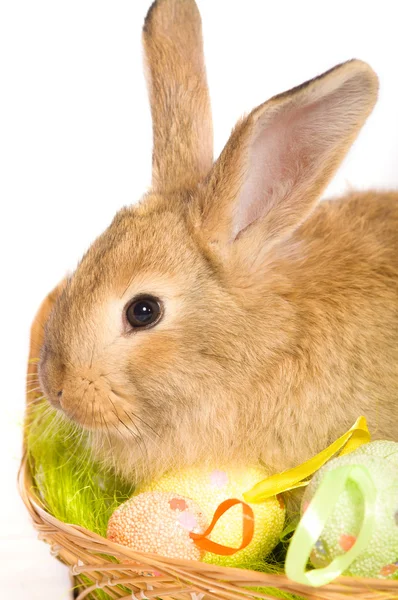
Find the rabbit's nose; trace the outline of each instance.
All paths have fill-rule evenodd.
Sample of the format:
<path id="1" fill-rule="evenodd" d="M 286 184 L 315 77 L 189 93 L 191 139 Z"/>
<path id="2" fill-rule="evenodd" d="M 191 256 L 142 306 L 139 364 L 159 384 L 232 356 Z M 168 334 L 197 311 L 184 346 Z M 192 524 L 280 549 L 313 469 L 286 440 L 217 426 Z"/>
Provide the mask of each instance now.
<path id="1" fill-rule="evenodd" d="M 56 408 L 61 408 L 60 400 L 61 401 L 63 391 L 64 365 L 60 363 L 55 357 L 48 352 L 44 352 L 39 363 L 38 370 L 38 374 L 40 385 L 40 389 L 49 402 Z"/>
<path id="2" fill-rule="evenodd" d="M 61 407 L 61 401 L 63 390 L 59 390 L 56 394 L 47 393 L 46 395 L 47 399 L 54 408 L 60 409 Z"/>

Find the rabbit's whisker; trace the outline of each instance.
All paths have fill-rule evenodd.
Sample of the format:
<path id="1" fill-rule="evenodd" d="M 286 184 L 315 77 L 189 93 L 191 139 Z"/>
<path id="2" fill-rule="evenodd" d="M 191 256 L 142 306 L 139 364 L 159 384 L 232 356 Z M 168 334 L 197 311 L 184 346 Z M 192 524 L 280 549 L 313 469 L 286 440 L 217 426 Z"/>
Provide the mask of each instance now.
<path id="1" fill-rule="evenodd" d="M 135 424 L 136 433 L 131 430 L 128 426 L 119 416 L 115 405 L 109 395 L 108 396 L 109 401 L 113 407 L 113 411 L 120 424 L 123 425 L 136 442 L 142 454 L 145 461 L 148 459 L 148 453 L 146 445 L 141 433 Z M 142 448 L 141 443 L 143 444 L 145 451 L 143 452 Z M 116 425 L 115 428 L 117 430 Z"/>

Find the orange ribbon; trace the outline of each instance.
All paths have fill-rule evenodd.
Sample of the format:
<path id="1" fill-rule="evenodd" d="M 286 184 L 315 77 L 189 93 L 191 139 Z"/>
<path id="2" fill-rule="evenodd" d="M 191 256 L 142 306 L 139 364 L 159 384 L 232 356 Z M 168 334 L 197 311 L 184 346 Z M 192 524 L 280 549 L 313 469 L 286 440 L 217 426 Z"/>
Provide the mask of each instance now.
<path id="1" fill-rule="evenodd" d="M 207 552 L 211 552 L 219 555 L 230 556 L 247 547 L 253 539 L 254 531 L 254 513 L 251 507 L 246 503 L 237 499 L 228 499 L 219 505 L 215 512 L 211 523 L 204 533 L 197 533 L 191 532 L 190 536 L 199 548 Z M 208 539 L 216 524 L 219 520 L 229 509 L 238 504 L 242 505 L 243 530 L 242 543 L 238 548 L 233 548 L 219 544 Z"/>

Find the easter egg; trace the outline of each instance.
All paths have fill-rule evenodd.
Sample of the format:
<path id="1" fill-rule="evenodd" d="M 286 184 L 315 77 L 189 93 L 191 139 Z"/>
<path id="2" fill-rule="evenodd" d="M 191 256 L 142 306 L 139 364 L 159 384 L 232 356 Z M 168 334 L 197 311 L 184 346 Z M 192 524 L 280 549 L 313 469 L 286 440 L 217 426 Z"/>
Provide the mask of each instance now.
<path id="1" fill-rule="evenodd" d="M 394 463 L 398 468 L 398 443 L 391 441 L 375 441 L 375 442 L 364 444 L 351 453 L 351 456 L 366 455 L 383 458 L 390 462 Z"/>
<path id="2" fill-rule="evenodd" d="M 201 560 L 203 553 L 189 536 L 190 532 L 203 533 L 207 525 L 207 519 L 198 505 L 191 500 L 173 493 L 157 492 L 145 492 L 133 497 L 118 507 L 112 514 L 108 523 L 107 538 L 112 541 L 126 546 L 138 552 L 153 553 L 167 557 L 191 560 Z"/>
<path id="3" fill-rule="evenodd" d="M 200 507 L 210 523 L 216 510 L 224 500 L 234 498 L 243 501 L 243 493 L 249 490 L 257 483 L 267 477 L 268 473 L 260 467 L 238 468 L 239 467 L 215 468 L 192 467 L 178 472 L 167 474 L 147 487 L 142 491 L 158 491 L 174 493 L 193 499 Z M 251 504 L 254 514 L 254 536 L 249 545 L 231 556 L 225 556 L 207 552 L 204 557 L 205 562 L 227 566 L 241 566 L 252 564 L 265 558 L 277 544 L 284 525 L 285 515 L 285 507 L 281 497 L 273 497 L 260 504 Z M 242 507 L 238 505 L 233 507 L 222 516 L 209 536 L 210 540 L 228 547 L 238 548 L 242 540 Z"/>
<path id="4" fill-rule="evenodd" d="M 364 577 L 395 578 L 398 574 L 398 474 L 396 462 L 382 455 L 391 454 L 391 450 L 397 449 L 398 444 L 389 447 L 377 442 L 363 447 L 363 452 L 356 451 L 330 461 L 314 476 L 305 493 L 302 506 L 305 511 L 325 473 L 338 467 L 346 465 L 360 465 L 365 466 L 377 490 L 375 510 L 375 521 L 372 536 L 365 549 L 351 564 L 345 574 Z M 332 560 L 348 551 L 355 543 L 363 521 L 365 504 L 357 484 L 352 481 L 348 481 L 323 529 L 322 533 L 316 543 L 311 555 L 311 561 L 315 567 L 326 567 Z"/>

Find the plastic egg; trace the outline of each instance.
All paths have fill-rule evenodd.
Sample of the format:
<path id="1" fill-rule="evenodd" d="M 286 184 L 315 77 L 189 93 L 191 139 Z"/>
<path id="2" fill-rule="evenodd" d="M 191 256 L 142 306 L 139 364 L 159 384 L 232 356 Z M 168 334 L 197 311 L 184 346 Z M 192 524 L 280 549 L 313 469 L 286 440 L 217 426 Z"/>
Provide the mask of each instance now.
<path id="1" fill-rule="evenodd" d="M 379 457 L 384 459 L 395 464 L 398 468 L 398 443 L 391 441 L 376 441 L 371 443 L 365 444 L 361 446 L 351 453 L 351 456 L 368 455 L 375 457 Z"/>
<path id="2" fill-rule="evenodd" d="M 302 507 L 305 511 L 325 473 L 343 465 L 361 465 L 367 468 L 377 491 L 375 510 L 375 522 L 371 539 L 364 550 L 351 564 L 345 574 L 364 577 L 395 578 L 398 576 L 398 486 L 397 455 L 398 445 L 392 442 L 375 442 L 366 445 L 351 453 L 332 460 L 315 474 L 304 495 Z M 364 502 L 361 492 L 354 482 L 348 481 L 311 554 L 311 561 L 315 567 L 323 567 L 329 564 L 334 558 L 347 552 L 355 543 L 360 530 L 364 515 Z"/>
<path id="3" fill-rule="evenodd" d="M 193 499 L 200 506 L 210 523 L 216 509 L 226 499 L 235 498 L 243 501 L 243 493 L 249 490 L 257 483 L 267 477 L 268 473 L 260 467 L 240 468 L 189 468 L 188 469 L 166 475 L 156 482 L 147 487 L 142 491 L 156 491 L 169 492 Z M 272 550 L 278 542 L 284 525 L 285 517 L 285 506 L 281 497 L 273 497 L 260 504 L 251 504 L 255 518 L 253 539 L 247 547 L 231 556 L 225 556 L 207 552 L 204 557 L 205 562 L 227 566 L 242 566 L 263 560 Z M 238 505 L 228 510 L 220 519 L 208 539 L 228 547 L 238 548 L 242 540 L 242 507 Z"/>
<path id="4" fill-rule="evenodd" d="M 153 553 L 172 558 L 177 558 L 189 560 L 201 560 L 203 553 L 189 536 L 190 532 L 201 533 L 206 530 L 207 520 L 199 506 L 193 501 L 173 493 L 157 492 L 146 492 L 133 497 L 116 509 L 110 518 L 107 530 L 107 538 L 114 542 L 124 545 L 138 552 Z"/>

